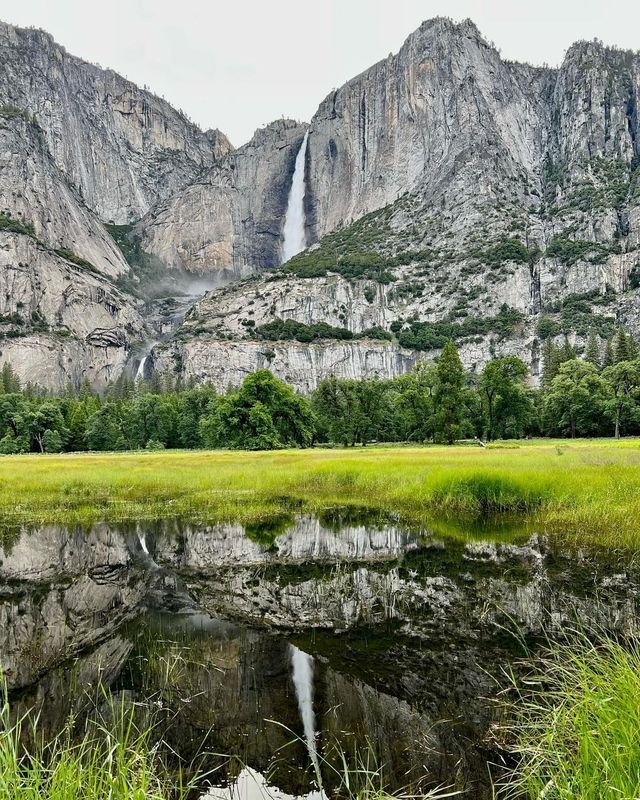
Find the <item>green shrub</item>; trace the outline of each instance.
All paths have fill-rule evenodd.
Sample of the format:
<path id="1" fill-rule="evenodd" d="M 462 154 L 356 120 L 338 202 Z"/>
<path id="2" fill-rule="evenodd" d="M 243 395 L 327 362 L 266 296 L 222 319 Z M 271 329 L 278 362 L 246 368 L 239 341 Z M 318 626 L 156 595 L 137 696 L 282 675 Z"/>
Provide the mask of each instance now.
<path id="1" fill-rule="evenodd" d="M 554 337 L 562 332 L 562 326 L 557 321 L 543 315 L 539 320 L 536 327 L 536 333 L 539 338 L 543 340 Z"/>
<path id="2" fill-rule="evenodd" d="M 484 259 L 489 265 L 500 266 L 507 262 L 524 263 L 528 263 L 530 256 L 530 252 L 524 244 L 518 238 L 502 238 L 498 244 L 484 252 Z"/>
<path id="3" fill-rule="evenodd" d="M 0 213 L 0 230 L 28 235 L 33 238 L 35 238 L 35 231 L 32 223 L 19 221 L 7 213 Z"/>
<path id="4" fill-rule="evenodd" d="M 374 326 L 363 330 L 359 335 L 358 333 L 358 338 L 367 338 L 381 340 L 386 340 L 388 341 L 393 339 L 392 334 L 379 326 Z"/>
<path id="5" fill-rule="evenodd" d="M 346 340 L 354 338 L 354 334 L 347 329 L 332 326 L 324 322 L 308 325 L 290 319 L 286 320 L 277 318 L 270 322 L 255 328 L 255 334 L 260 338 L 273 341 L 284 340 L 296 340 L 302 342 L 309 342 L 319 339 L 339 339 Z"/>
<path id="6" fill-rule="evenodd" d="M 503 305 L 498 315 L 491 317 L 467 317 L 458 322 L 449 321 L 429 322 L 423 322 L 415 321 L 410 324 L 409 328 L 400 332 L 398 337 L 399 343 L 403 346 L 411 349 L 426 350 L 440 349 L 450 340 L 457 341 L 464 338 L 494 334 L 501 338 L 506 338 L 512 334 L 515 326 L 523 320 L 523 316 L 521 312 Z"/>

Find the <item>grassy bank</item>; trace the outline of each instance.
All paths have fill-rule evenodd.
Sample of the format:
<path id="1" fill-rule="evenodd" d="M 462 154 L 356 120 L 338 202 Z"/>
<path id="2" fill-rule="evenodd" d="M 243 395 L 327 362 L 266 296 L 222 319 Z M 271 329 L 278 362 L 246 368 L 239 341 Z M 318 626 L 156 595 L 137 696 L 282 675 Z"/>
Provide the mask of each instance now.
<path id="1" fill-rule="evenodd" d="M 197 522 L 233 520 L 251 524 L 293 510 L 320 512 L 331 506 L 351 505 L 398 514 L 411 522 L 426 522 L 433 516 L 488 513 L 513 514 L 534 524 L 538 530 L 590 537 L 606 544 L 635 547 L 640 540 L 640 439 L 628 440 L 538 441 L 500 444 L 484 449 L 477 447 L 374 447 L 366 449 L 283 451 L 253 453 L 218 451 L 170 451 L 155 453 L 93 454 L 50 456 L 11 456 L 0 459 L 0 520 L 6 524 L 55 522 L 67 524 L 181 517 Z"/>
<path id="2" fill-rule="evenodd" d="M 149 730 L 141 732 L 136 730 L 132 714 L 123 712 L 119 724 L 110 729 L 95 725 L 79 737 L 72 737 L 70 727 L 51 740 L 45 742 L 39 730 L 37 717 L 12 723 L 9 704 L 5 702 L 0 709 L 0 798 L 8 800 L 70 800 L 74 798 L 90 798 L 94 800 L 185 800 L 189 795 L 190 785 L 184 783 L 180 773 L 169 772 L 152 743 Z M 28 727 L 34 744 L 27 754 L 22 746 L 23 727 Z"/>
<path id="3" fill-rule="evenodd" d="M 629 800 L 640 797 L 640 650 L 637 642 L 623 645 L 606 638 L 597 645 L 579 636 L 577 641 L 555 646 L 538 661 L 539 672 L 524 684 L 522 695 L 514 707 L 516 749 L 521 762 L 505 782 L 503 797 L 542 798 L 549 800 L 601 800 L 610 799 Z"/>

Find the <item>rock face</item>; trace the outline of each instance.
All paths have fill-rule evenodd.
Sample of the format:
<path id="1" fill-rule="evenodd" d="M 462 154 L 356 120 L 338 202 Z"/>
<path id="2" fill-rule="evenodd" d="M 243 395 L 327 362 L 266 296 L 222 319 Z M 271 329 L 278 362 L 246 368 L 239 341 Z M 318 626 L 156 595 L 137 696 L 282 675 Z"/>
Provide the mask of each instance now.
<path id="1" fill-rule="evenodd" d="M 97 388 L 103 388 L 122 373 L 128 359 L 132 343 L 146 336 L 144 322 L 131 300 L 106 279 L 54 253 L 28 235 L 0 232 L 0 361 L 11 363 L 24 385 L 29 382 L 60 391 L 70 384 L 78 386 L 86 379 Z"/>
<path id="2" fill-rule="evenodd" d="M 130 288 L 137 281 L 100 222 L 132 223 L 121 235 L 135 240 L 154 265 L 175 271 L 175 285 L 191 272 L 210 287 L 236 280 L 234 287 L 214 290 L 187 315 L 175 338 L 155 349 L 149 364 L 224 387 L 263 365 L 307 391 L 325 376 L 396 375 L 437 352 L 416 335 L 415 324 L 445 322 L 459 326 L 457 340 L 467 367 L 480 367 L 495 354 L 514 353 L 525 359 L 536 382 L 542 345 L 537 333 L 541 316 L 550 316 L 580 349 L 590 327 L 605 341 L 619 323 L 640 334 L 640 56 L 592 42 L 575 43 L 557 70 L 504 61 L 473 24 L 439 18 L 422 23 L 398 51 L 331 93 L 320 105 L 309 126 L 284 119 L 260 129 L 249 143 L 234 151 L 220 131 L 202 132 L 166 103 L 117 75 L 71 57 L 45 33 L 0 24 L 0 212 L 32 226 L 26 233 L 39 244 L 18 256 L 15 241 L 1 230 L 6 266 L 26 265 L 43 285 L 59 267 L 56 257 L 84 266 L 83 287 L 93 267 L 101 282 L 102 302 L 96 285 L 82 312 L 91 315 L 96 301 L 111 316 L 82 324 L 60 295 L 54 305 L 75 324 L 56 322 L 64 336 L 43 343 L 37 326 L 22 330 L 24 342 L 8 342 L 2 352 L 49 387 L 68 380 L 68 358 L 78 362 L 74 373 L 100 385 L 123 370 L 133 342 L 157 338 L 145 331 L 133 298 L 116 293 L 111 281 L 120 277 Z M 296 155 L 308 130 L 305 170 L 307 253 L 280 270 L 284 218 Z M 355 336 L 350 341 L 270 342 L 258 329 L 276 319 L 346 328 Z M 10 290 L 4 301 L 9 316 L 27 301 Z M 496 319 L 505 305 L 511 314 L 510 326 Z M 54 353 L 57 367 L 39 366 Z M 30 312 L 46 314 L 29 298 Z M 371 341 L 381 330 L 388 341 Z M 74 339 L 63 341 L 67 324 Z"/>
<path id="3" fill-rule="evenodd" d="M 318 243 L 296 275 L 270 275 L 212 293 L 187 317 L 174 345 L 184 356 L 185 373 L 200 380 L 219 373 L 222 351 L 243 365 L 268 366 L 257 354 L 270 352 L 274 369 L 306 390 L 311 382 L 292 364 L 327 365 L 339 376 L 365 376 L 372 367 L 369 341 L 314 344 L 312 350 L 326 350 L 325 361 L 299 356 L 310 347 L 290 342 L 265 343 L 251 331 L 277 318 L 311 325 L 322 322 L 360 334 L 375 326 L 401 334 L 416 322 L 472 323 L 497 316 L 504 304 L 520 314 L 512 330 L 469 324 L 457 339 L 466 367 L 479 368 L 496 354 L 517 353 L 529 365 L 534 383 L 538 380 L 541 343 L 536 334 L 540 315 L 550 316 L 579 348 L 591 326 L 605 340 L 620 321 L 636 334 L 640 328 L 637 293 L 640 276 L 640 141 L 638 133 L 639 55 L 584 42 L 572 46 L 559 70 L 505 62 L 472 23 L 437 19 L 424 23 L 395 54 L 361 74 L 327 97 L 310 123 L 306 169 L 307 240 Z M 388 377 L 396 374 L 398 346 L 375 345 L 392 356 L 385 361 Z M 564 310 L 564 305 L 577 295 L 583 304 L 580 321 Z M 363 280 L 343 268 L 354 260 L 365 268 Z M 436 352 L 407 356 L 404 366 Z M 243 372 L 231 367 L 228 380 L 235 383 Z M 399 335 L 400 344 L 411 349 L 410 337 Z M 381 279 L 375 259 L 387 266 Z"/>
<path id="4" fill-rule="evenodd" d="M 545 116 L 545 92 L 551 71 L 504 63 L 495 49 L 486 43 L 470 20 L 457 25 L 446 18 L 427 21 L 409 37 L 397 55 L 389 56 L 324 99 L 312 121 L 309 142 L 309 207 L 314 239 L 364 214 L 395 202 L 399 197 L 418 188 L 423 195 L 457 194 L 460 202 L 486 202 L 492 183 L 502 183 L 536 167 L 543 149 L 542 128 Z M 477 198 L 462 195 L 452 182 L 460 184 L 473 169 Z"/>
<path id="5" fill-rule="evenodd" d="M 198 176 L 201 171 L 232 148 L 219 131 L 204 133 L 162 99 L 140 89 L 114 72 L 82 61 L 70 55 L 42 30 L 20 29 L 0 22 L 0 104 L 17 108 L 36 118 L 53 159 L 82 199 L 104 221 L 123 223 L 138 220 L 156 200 L 166 197 Z"/>
<path id="6" fill-rule="evenodd" d="M 278 264 L 281 260 L 281 233 L 294 161 L 307 127 L 290 120 L 279 120 L 257 131 L 249 143 L 225 156 L 200 180 L 153 209 L 140 225 L 145 249 L 172 267 L 203 274 L 211 273 L 224 280 Z"/>
<path id="7" fill-rule="evenodd" d="M 96 217 L 70 188 L 66 177 L 55 164 L 46 146 L 42 129 L 20 113 L 3 113 L 0 109 L 0 211 L 33 226 L 34 236 L 53 250 L 67 250 L 88 262 L 95 271 L 113 279 L 128 271 L 129 267 L 116 244 Z"/>
<path id="8" fill-rule="evenodd" d="M 312 120 L 309 139 L 308 174 L 308 208 L 313 240 L 369 212 L 394 203 L 407 193 L 417 196 L 422 206 L 431 212 L 413 236 L 433 240 L 438 228 L 457 239 L 480 225 L 504 232 L 514 210 L 527 213 L 526 237 L 541 244 L 572 222 L 574 238 L 610 241 L 618 226 L 630 249 L 638 247 L 637 212 L 633 215 L 636 226 L 621 223 L 616 212 L 623 206 L 638 204 L 623 191 L 617 196 L 599 196 L 588 209 L 566 203 L 577 190 L 594 185 L 606 195 L 618 180 L 627 189 L 639 152 L 637 108 L 640 90 L 640 60 L 637 54 L 608 49 L 597 43 L 578 43 L 571 48 L 559 70 L 544 69 L 503 61 L 495 48 L 486 42 L 471 21 L 456 24 L 447 19 L 433 19 L 411 34 L 397 55 L 390 56 L 327 97 Z"/>
<path id="9" fill-rule="evenodd" d="M 305 392 L 312 391 L 322 379 L 332 376 L 343 378 L 358 378 L 363 376 L 396 377 L 408 371 L 418 358 L 417 354 L 394 345 L 373 341 L 343 342 L 293 343 L 242 341 L 234 342 L 198 338 L 181 342 L 172 340 L 167 344 L 153 349 L 154 370 L 177 372 L 187 380 L 194 379 L 196 383 L 210 383 L 222 392 L 229 386 L 238 386 L 249 373 L 262 368 L 269 369 L 278 377 Z"/>

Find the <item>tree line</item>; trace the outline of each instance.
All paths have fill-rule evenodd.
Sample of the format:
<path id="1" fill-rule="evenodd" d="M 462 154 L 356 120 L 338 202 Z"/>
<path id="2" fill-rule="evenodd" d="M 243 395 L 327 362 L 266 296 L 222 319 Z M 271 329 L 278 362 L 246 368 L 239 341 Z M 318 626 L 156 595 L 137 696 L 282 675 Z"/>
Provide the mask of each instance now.
<path id="1" fill-rule="evenodd" d="M 325 378 L 308 398 L 264 369 L 248 375 L 240 386 L 219 394 L 210 385 L 194 386 L 155 374 L 147 383 L 124 377 L 113 383 L 101 397 L 87 385 L 55 395 L 30 384 L 22 388 L 9 363 L 0 370 L 0 454 L 178 448 L 274 449 L 328 443 L 345 446 L 375 442 L 448 443 L 475 437 L 482 440 L 521 438 L 527 436 L 616 436 L 640 434 L 640 362 L 633 339 L 621 329 L 602 353 L 596 335 L 589 336 L 583 359 L 578 357 L 567 340 L 560 346 L 548 338 L 542 352 L 542 388 L 529 387 L 527 366 L 516 356 L 502 356 L 489 361 L 480 373 L 465 370 L 453 341 L 448 341 L 435 361 L 421 361 L 408 373 L 394 379 L 367 378 L 356 380 Z"/>

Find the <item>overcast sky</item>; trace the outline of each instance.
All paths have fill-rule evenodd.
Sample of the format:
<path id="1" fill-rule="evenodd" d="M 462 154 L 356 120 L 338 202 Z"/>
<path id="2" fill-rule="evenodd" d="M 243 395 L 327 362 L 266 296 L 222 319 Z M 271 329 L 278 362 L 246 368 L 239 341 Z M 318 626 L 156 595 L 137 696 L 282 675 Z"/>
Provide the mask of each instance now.
<path id="1" fill-rule="evenodd" d="M 0 19 L 16 24 L 44 28 L 72 53 L 100 65 L 113 68 L 139 84 L 146 85 L 184 111 L 202 127 L 220 127 L 237 147 L 249 139 L 256 128 L 282 116 L 309 121 L 321 100 L 331 90 L 400 47 L 406 36 L 427 18 L 444 14 L 458 20 L 470 17 L 508 59 L 557 65 L 573 40 L 595 38 L 627 48 L 640 49 L 640 0 L 385 0 L 148 0 L 0 0 Z"/>

